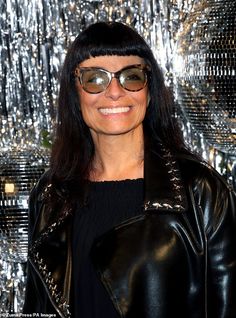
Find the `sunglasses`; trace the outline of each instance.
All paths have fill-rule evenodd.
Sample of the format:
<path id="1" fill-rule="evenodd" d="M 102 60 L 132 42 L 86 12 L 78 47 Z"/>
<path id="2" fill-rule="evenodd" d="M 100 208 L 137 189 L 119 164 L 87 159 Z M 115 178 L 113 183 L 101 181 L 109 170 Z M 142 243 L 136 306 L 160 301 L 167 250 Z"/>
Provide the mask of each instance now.
<path id="1" fill-rule="evenodd" d="M 124 89 L 128 91 L 134 92 L 139 91 L 145 87 L 147 83 L 148 79 L 148 67 L 144 66 L 137 64 L 139 65 L 131 65 L 124 68 L 115 73 L 105 70 L 101 68 L 93 67 L 78 67 L 75 71 L 75 77 L 78 78 L 83 89 L 87 92 L 91 94 L 97 94 L 102 92 L 107 89 L 111 82 L 113 78 L 116 78 Z"/>

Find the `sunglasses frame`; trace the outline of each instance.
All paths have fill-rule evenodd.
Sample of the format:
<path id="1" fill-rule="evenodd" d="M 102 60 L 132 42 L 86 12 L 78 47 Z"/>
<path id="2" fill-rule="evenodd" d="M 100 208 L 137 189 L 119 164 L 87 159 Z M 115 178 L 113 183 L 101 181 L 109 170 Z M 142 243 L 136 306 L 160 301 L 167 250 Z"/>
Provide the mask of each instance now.
<path id="1" fill-rule="evenodd" d="M 112 79 L 115 78 L 117 79 L 121 87 L 128 91 L 132 92 L 136 92 L 141 90 L 145 87 L 146 87 L 148 80 L 148 72 L 150 69 L 147 65 L 143 66 L 140 64 L 136 64 L 132 65 L 129 65 L 116 72 L 111 72 L 99 67 L 77 67 L 74 74 L 76 79 L 77 77 L 82 87 L 87 93 L 94 94 L 98 94 L 104 91 L 108 88 L 111 83 Z M 107 85 L 102 91 L 96 92 L 91 92 L 87 90 L 84 86 L 82 78 L 85 71 L 89 71 L 90 70 L 98 70 L 103 72 L 103 73 L 107 74 L 109 81 Z M 145 78 L 145 82 L 143 87 L 137 90 L 130 90 L 124 87 L 121 82 L 120 80 L 120 76 L 123 71 L 133 68 L 137 68 L 143 71 Z"/>

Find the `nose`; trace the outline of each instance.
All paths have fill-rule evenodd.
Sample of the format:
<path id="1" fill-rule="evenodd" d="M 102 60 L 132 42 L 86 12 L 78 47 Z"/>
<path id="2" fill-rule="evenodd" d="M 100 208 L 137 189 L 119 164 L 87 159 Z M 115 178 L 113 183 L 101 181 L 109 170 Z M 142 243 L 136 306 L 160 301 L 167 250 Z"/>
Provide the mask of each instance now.
<path id="1" fill-rule="evenodd" d="M 107 88 L 105 92 L 105 96 L 111 98 L 115 100 L 119 99 L 122 96 L 124 96 L 125 92 L 123 87 L 120 84 L 118 79 L 114 78 L 112 78 L 111 82 Z"/>

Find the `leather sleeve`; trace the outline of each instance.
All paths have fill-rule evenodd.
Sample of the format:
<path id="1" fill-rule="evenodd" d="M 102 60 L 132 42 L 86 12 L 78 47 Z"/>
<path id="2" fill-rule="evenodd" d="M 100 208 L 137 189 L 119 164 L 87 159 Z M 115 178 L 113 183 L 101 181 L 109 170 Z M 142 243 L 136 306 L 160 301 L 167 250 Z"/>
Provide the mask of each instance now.
<path id="1" fill-rule="evenodd" d="M 36 313 L 35 302 L 36 299 L 40 299 L 38 294 L 38 290 L 35 285 L 35 281 L 32 267 L 28 260 L 27 265 L 27 277 L 26 288 L 24 305 L 23 309 L 23 313 Z M 30 248 L 32 241 L 32 235 L 33 231 L 36 221 L 39 210 L 37 199 L 37 184 L 32 190 L 30 194 L 29 201 L 28 225 L 28 249 Z"/>
<path id="2" fill-rule="evenodd" d="M 23 314 L 38 314 L 45 313 L 54 312 L 52 308 L 49 312 L 46 308 L 50 308 L 51 306 L 50 302 L 45 292 L 44 286 L 42 284 L 30 262 L 28 260 L 27 265 L 27 277 L 25 297 L 23 309 Z M 29 205 L 28 228 L 28 249 L 31 247 L 33 236 L 36 235 L 35 230 L 36 223 L 40 213 L 42 202 L 39 198 L 42 190 L 45 184 L 45 175 L 39 181 L 33 188 L 31 191 L 29 199 Z"/>
<path id="3" fill-rule="evenodd" d="M 223 179 L 212 170 L 210 176 L 203 176 L 197 183 L 195 190 L 195 194 L 197 201 L 198 207 L 202 210 L 203 220 L 205 227 L 206 253 L 206 292 L 207 318 L 236 318 L 236 198 L 235 194 L 226 184 Z"/>

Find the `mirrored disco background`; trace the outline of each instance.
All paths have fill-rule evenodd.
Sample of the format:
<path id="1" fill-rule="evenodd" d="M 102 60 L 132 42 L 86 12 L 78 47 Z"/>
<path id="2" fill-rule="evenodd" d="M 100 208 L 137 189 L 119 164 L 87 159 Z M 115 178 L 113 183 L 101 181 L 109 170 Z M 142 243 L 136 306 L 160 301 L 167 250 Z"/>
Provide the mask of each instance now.
<path id="1" fill-rule="evenodd" d="M 0 5 L 0 128 L 0 269 L 1 274 L 0 287 L 0 313 L 13 312 L 20 312 L 23 304 L 26 272 L 25 265 L 27 258 L 27 223 L 28 195 L 33 185 L 48 166 L 48 158 L 52 132 L 55 124 L 59 75 L 67 47 L 79 32 L 91 23 L 104 20 L 125 22 L 131 25 L 145 38 L 152 48 L 164 72 L 167 84 L 172 87 L 176 98 L 176 115 L 182 126 L 186 142 L 197 151 L 224 176 L 236 189 L 236 104 L 235 55 L 236 51 L 235 32 L 236 0 L 132 0 L 100 1 L 30 0 L 1 0 Z"/>

